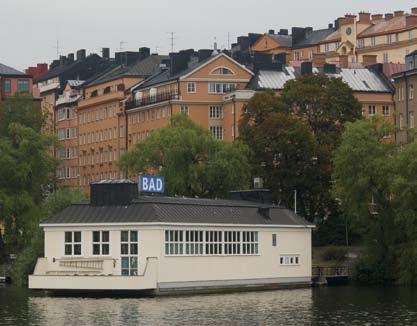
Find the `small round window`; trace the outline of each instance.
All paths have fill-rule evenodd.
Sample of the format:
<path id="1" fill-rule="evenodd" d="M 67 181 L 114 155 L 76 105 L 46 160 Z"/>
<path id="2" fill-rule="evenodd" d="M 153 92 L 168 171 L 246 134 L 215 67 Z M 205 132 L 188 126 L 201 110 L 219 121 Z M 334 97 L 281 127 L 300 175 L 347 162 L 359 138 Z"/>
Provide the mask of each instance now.
<path id="1" fill-rule="evenodd" d="M 350 27 L 349 26 L 346 30 L 346 34 L 349 35 L 351 35 L 352 31 L 352 28 Z"/>

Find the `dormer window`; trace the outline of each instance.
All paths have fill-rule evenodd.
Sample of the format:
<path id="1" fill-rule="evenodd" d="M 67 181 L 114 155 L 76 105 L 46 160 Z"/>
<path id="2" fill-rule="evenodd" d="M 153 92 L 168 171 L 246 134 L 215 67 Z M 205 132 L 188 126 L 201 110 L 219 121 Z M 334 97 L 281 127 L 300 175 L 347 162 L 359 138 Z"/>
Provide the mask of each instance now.
<path id="1" fill-rule="evenodd" d="M 117 91 L 124 91 L 125 89 L 125 85 L 123 84 L 118 84 L 117 87 Z"/>
<path id="2" fill-rule="evenodd" d="M 228 68 L 226 67 L 218 67 L 214 69 L 213 69 L 210 74 L 215 75 L 234 75 L 234 72 Z"/>
<path id="3" fill-rule="evenodd" d="M 92 91 L 90 97 L 97 97 L 98 95 L 98 90 L 94 90 L 93 93 Z"/>
<path id="4" fill-rule="evenodd" d="M 105 88 L 103 92 L 103 94 L 107 94 L 111 92 L 111 87 L 109 86 Z"/>

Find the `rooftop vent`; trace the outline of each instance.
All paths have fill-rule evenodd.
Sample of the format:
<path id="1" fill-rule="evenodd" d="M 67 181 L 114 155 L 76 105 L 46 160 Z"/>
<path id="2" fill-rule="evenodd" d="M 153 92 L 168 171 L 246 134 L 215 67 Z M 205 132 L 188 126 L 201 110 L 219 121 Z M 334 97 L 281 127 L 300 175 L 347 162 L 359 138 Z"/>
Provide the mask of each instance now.
<path id="1" fill-rule="evenodd" d="M 132 201 L 138 197 L 138 184 L 130 180 L 124 179 L 113 179 L 111 180 L 103 180 L 95 182 L 90 184 L 91 194 L 90 204 L 93 206 L 124 206 L 129 205 Z"/>

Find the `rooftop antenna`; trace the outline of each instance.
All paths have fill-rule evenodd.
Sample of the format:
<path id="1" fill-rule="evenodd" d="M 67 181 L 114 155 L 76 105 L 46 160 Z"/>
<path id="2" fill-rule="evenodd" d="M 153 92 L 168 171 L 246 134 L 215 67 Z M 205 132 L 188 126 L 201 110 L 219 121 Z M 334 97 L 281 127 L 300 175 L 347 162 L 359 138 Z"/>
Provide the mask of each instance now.
<path id="1" fill-rule="evenodd" d="M 170 46 L 171 53 L 174 52 L 174 47 L 175 45 L 174 40 L 176 39 L 175 34 L 174 32 L 170 32 L 169 34 Z"/>
<path id="2" fill-rule="evenodd" d="M 61 53 L 59 38 L 58 40 L 57 38 L 56 42 L 56 46 L 54 48 L 56 49 L 56 53 L 58 59 L 59 58 Z"/>
<path id="3" fill-rule="evenodd" d="M 212 56 L 218 55 L 216 54 L 220 53 L 218 52 L 217 43 L 217 39 L 218 38 L 214 37 L 214 42 L 213 46 L 214 50 L 213 49 Z"/>
<path id="4" fill-rule="evenodd" d="M 230 50 L 230 32 L 228 32 L 227 39 L 228 50 Z"/>

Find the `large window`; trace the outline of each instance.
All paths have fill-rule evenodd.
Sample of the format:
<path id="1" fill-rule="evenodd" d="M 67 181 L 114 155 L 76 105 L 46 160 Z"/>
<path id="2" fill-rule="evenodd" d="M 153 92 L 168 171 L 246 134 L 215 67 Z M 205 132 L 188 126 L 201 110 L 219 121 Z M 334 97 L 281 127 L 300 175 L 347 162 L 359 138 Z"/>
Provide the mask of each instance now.
<path id="1" fill-rule="evenodd" d="M 255 255 L 259 253 L 258 236 L 258 232 L 254 231 L 212 231 L 190 230 L 165 230 L 165 254 L 169 256 L 182 255 Z"/>
<path id="2" fill-rule="evenodd" d="M 125 276 L 134 276 L 138 275 L 138 231 L 121 231 L 121 274 Z"/>
<path id="3" fill-rule="evenodd" d="M 409 98 L 410 100 L 414 99 L 414 88 L 413 84 L 410 84 L 409 87 Z"/>
<path id="4" fill-rule="evenodd" d="M 375 37 L 371 37 L 371 46 L 376 46 L 376 38 Z"/>
<path id="5" fill-rule="evenodd" d="M 93 231 L 92 235 L 93 237 L 93 255 L 109 255 L 109 248 L 110 244 L 109 237 L 109 231 Z"/>
<path id="6" fill-rule="evenodd" d="M 221 94 L 229 92 L 236 90 L 237 87 L 235 83 L 209 83 L 208 86 L 208 92 L 212 94 Z"/>
<path id="7" fill-rule="evenodd" d="M 188 82 L 187 85 L 187 92 L 190 93 L 195 93 L 196 91 L 196 84 L 193 82 Z"/>
<path id="8" fill-rule="evenodd" d="M 415 126 L 414 112 L 409 112 L 409 128 L 413 128 L 414 130 Z"/>
<path id="9" fill-rule="evenodd" d="M 370 116 L 374 116 L 376 113 L 376 106 L 374 105 L 369 105 L 368 108 L 368 115 Z"/>
<path id="10" fill-rule="evenodd" d="M 72 232 L 65 232 L 65 245 L 64 249 L 65 251 L 65 255 L 70 255 L 68 256 L 75 255 L 81 255 L 81 232 L 79 231 L 76 231 Z"/>
<path id="11" fill-rule="evenodd" d="M 212 119 L 219 119 L 223 118 L 223 107 L 219 105 L 213 105 L 209 106 L 209 118 Z"/>

